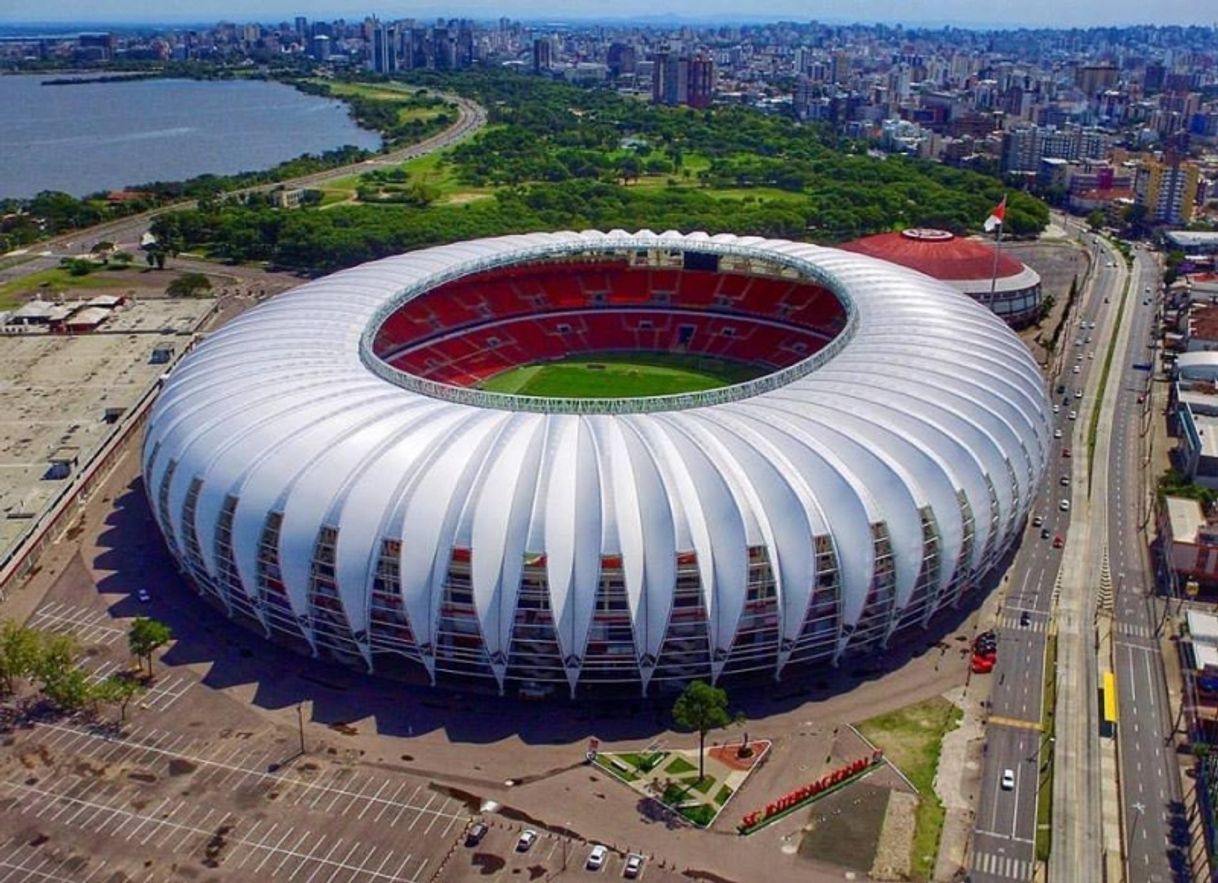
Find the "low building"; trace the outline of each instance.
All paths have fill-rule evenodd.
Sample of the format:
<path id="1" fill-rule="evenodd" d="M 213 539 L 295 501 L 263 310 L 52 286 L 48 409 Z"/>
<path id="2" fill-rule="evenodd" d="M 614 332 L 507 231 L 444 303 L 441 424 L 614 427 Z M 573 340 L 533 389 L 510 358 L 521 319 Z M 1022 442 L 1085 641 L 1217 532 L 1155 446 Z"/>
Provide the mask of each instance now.
<path id="1" fill-rule="evenodd" d="M 1201 504 L 1197 500 L 1167 495 L 1161 508 L 1159 530 L 1166 559 L 1174 572 L 1182 592 L 1191 580 L 1201 586 L 1218 586 L 1218 525 L 1206 517 Z"/>
<path id="2" fill-rule="evenodd" d="M 26 326 L 48 326 L 66 319 L 71 313 L 73 309 L 62 305 L 40 300 L 33 300 L 26 303 L 11 313 L 8 319 L 8 324 Z"/>
<path id="3" fill-rule="evenodd" d="M 1218 254 L 1218 232 L 1177 230 L 1166 232 L 1164 237 L 1170 247 L 1188 254 L 1211 255 Z"/>
<path id="4" fill-rule="evenodd" d="M 62 320 L 52 323 L 51 327 L 52 333 L 75 334 L 89 333 L 98 329 L 111 315 L 111 311 L 107 308 L 86 306 L 76 310 Z"/>
<path id="5" fill-rule="evenodd" d="M 1189 635 L 1193 667 L 1195 671 L 1198 690 L 1212 700 L 1218 692 L 1218 616 L 1195 609 L 1189 609 L 1186 614 L 1187 631 Z"/>
<path id="6" fill-rule="evenodd" d="M 944 282 L 988 307 L 1011 326 L 1017 328 L 1036 322 L 1041 315 L 1042 287 L 1039 275 L 1016 258 L 983 241 L 956 236 L 948 231 L 923 228 L 913 228 L 896 233 L 885 233 L 866 237 L 841 245 L 842 249 L 881 259 L 913 269 Z"/>

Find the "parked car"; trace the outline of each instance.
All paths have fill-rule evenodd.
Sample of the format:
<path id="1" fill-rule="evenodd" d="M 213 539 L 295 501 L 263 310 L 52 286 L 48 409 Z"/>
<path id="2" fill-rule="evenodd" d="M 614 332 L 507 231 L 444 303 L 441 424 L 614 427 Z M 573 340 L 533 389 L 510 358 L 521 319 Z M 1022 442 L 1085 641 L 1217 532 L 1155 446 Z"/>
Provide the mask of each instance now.
<path id="1" fill-rule="evenodd" d="M 517 852 L 522 853 L 528 852 L 536 841 L 538 837 L 537 831 L 530 829 L 525 829 L 518 838 L 515 848 Z"/>
<path id="2" fill-rule="evenodd" d="M 137 595 L 138 600 L 143 603 L 147 603 L 151 601 L 151 597 L 149 592 L 146 589 L 142 588 L 138 590 Z"/>
<path id="3" fill-rule="evenodd" d="M 473 847 L 479 844 L 488 831 L 488 826 L 484 823 L 479 822 L 473 825 L 468 831 L 464 842 L 466 847 Z"/>
<path id="4" fill-rule="evenodd" d="M 641 875 L 644 864 L 644 859 L 642 855 L 636 853 L 632 853 L 627 856 L 623 871 L 623 876 L 628 879 L 636 879 Z"/>
<path id="5" fill-rule="evenodd" d="M 601 869 L 604 865 L 608 855 L 608 850 L 604 845 L 594 845 L 587 858 L 585 867 L 589 870 L 597 871 Z"/>

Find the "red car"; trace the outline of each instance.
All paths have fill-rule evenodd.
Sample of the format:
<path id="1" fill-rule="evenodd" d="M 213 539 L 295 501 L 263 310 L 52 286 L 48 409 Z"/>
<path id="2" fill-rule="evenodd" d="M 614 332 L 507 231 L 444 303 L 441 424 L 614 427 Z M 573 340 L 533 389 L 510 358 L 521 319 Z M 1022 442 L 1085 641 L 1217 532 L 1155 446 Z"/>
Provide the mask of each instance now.
<path id="1" fill-rule="evenodd" d="M 1071 448 L 1062 448 L 1062 458 L 1071 458 Z"/>
<path id="2" fill-rule="evenodd" d="M 1137 403 L 1140 403 L 1139 404 L 1144 402 L 1144 395 L 1140 394 L 1137 397 Z"/>
<path id="3" fill-rule="evenodd" d="M 1052 545 L 1055 549 L 1059 549 L 1063 547 L 1064 543 L 1063 537 L 1059 534 L 1054 537 Z"/>
<path id="4" fill-rule="evenodd" d="M 993 669 L 997 658 L 993 656 L 986 657 L 974 655 L 970 666 L 972 673 L 982 674 L 983 673 L 990 673 Z"/>

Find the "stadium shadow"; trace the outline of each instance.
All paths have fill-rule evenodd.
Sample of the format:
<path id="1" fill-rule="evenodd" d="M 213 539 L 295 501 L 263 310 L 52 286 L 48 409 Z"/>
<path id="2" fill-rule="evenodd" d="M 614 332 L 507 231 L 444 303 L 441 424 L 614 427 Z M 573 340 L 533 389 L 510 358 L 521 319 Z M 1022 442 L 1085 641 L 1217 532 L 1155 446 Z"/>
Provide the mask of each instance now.
<path id="1" fill-rule="evenodd" d="M 209 665 L 202 682 L 213 690 L 253 684 L 253 704 L 269 710 L 310 703 L 312 721 L 335 726 L 373 718 L 378 733 L 406 737 L 441 730 L 450 741 L 479 744 L 516 736 L 527 744 L 564 744 L 593 736 L 610 741 L 648 738 L 671 728 L 671 695 L 598 697 L 594 699 L 548 700 L 541 715 L 536 704 L 499 696 L 494 690 L 461 689 L 368 676 L 333 663 L 301 655 L 234 624 L 223 613 L 203 600 L 177 571 L 154 522 L 139 478 L 135 480 L 115 499 L 97 541 L 98 552 L 91 562 L 97 588 L 115 616 L 151 616 L 171 626 L 175 640 L 161 660 L 164 666 Z M 967 655 L 967 638 L 948 639 L 972 613 L 972 603 L 937 616 L 920 640 L 906 640 L 869 658 L 846 660 L 839 668 L 798 672 L 777 683 L 769 677 L 728 681 L 733 707 L 754 721 L 841 693 L 889 673 L 927 653 Z M 974 595 L 974 603 L 992 591 L 996 577 Z M 142 587 L 151 594 L 151 602 L 139 602 L 137 593 Z M 1004 573 L 1009 560 L 994 571 Z M 77 567 L 73 581 L 82 581 Z"/>

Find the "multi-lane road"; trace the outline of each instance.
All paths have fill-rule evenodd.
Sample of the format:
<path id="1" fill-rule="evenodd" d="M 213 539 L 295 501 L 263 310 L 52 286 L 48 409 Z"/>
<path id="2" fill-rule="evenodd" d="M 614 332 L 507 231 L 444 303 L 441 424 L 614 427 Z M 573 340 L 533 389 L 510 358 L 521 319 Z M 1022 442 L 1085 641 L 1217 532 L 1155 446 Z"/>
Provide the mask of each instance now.
<path id="1" fill-rule="evenodd" d="M 1155 620 L 1143 524 L 1146 512 L 1143 434 L 1150 424 L 1149 374 L 1131 366 L 1147 361 L 1156 300 L 1143 304 L 1145 287 L 1155 290 L 1156 266 L 1151 256 L 1139 250 L 1131 273 L 1115 250 L 1095 242 L 1095 277 L 1064 334 L 1060 376 L 1051 380 L 1054 428 L 1062 433 L 1050 451 L 1046 482 L 1037 500 L 1034 520 L 1008 574 L 999 621 L 999 662 L 991 676 L 984 768 L 970 864 L 970 880 L 985 883 L 1033 879 L 1038 791 L 1048 780 L 1051 756 L 1056 758 L 1051 881 L 1097 881 L 1103 878 L 1104 846 L 1101 781 L 1105 770 L 1098 733 L 1098 673 L 1115 666 L 1121 721 L 1117 732 L 1130 881 L 1187 880 L 1170 839 L 1178 829 L 1179 783 L 1165 737 L 1170 730 L 1162 663 L 1154 633 Z M 1041 729 L 1046 652 L 1050 631 L 1059 636 L 1056 682 L 1059 694 L 1056 746 Z M 1101 615 L 1113 616 L 1112 658 L 1098 658 L 1097 627 Z M 1099 469 L 1087 464 L 1088 428 L 1093 408 L 1103 408 L 1096 447 Z M 1116 346 L 1104 401 L 1096 400 L 1107 346 L 1116 333 Z M 1120 329 L 1114 324 L 1122 296 L 1127 298 Z M 1014 782 L 1007 789 L 1001 781 L 1008 770 Z M 1112 590 L 1115 606 L 1101 594 Z"/>

